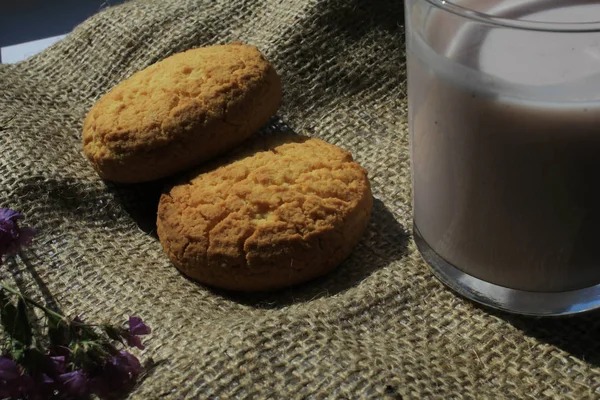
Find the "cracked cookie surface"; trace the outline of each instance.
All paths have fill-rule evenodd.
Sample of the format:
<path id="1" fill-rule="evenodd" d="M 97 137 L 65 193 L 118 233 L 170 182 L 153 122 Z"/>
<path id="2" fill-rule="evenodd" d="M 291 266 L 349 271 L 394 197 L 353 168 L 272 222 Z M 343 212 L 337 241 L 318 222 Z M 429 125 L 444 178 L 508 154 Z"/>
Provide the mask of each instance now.
<path id="1" fill-rule="evenodd" d="M 274 134 L 251 139 L 225 157 L 215 161 L 193 173 L 190 179 L 173 187 L 161 196 L 157 221 L 157 231 L 163 248 L 177 268 L 193 279 L 212 286 L 233 290 L 252 291 L 276 289 L 306 281 L 330 271 L 346 258 L 359 240 L 368 223 L 373 203 L 370 187 L 366 172 L 343 150 L 322 140 L 287 134 Z"/>
<path id="2" fill-rule="evenodd" d="M 281 101 L 281 84 L 277 73 L 256 47 L 235 43 L 194 49 L 173 55 L 138 72 L 116 86 L 96 103 L 89 112 L 83 125 L 83 151 L 102 178 L 120 182 L 140 182 L 161 178 L 196 165 L 220 154 L 239 144 L 268 121 L 277 110 Z"/>

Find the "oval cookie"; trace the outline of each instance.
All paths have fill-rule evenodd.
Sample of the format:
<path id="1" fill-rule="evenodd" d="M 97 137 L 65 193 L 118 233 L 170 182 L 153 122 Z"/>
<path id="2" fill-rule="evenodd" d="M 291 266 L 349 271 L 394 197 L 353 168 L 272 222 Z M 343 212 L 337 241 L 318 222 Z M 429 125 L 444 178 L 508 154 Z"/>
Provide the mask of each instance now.
<path id="1" fill-rule="evenodd" d="M 83 151 L 102 178 L 119 182 L 140 182 L 161 178 L 190 167 L 224 152 L 240 143 L 267 122 L 278 108 L 281 100 L 281 84 L 277 73 L 256 47 L 239 44 L 232 44 L 199 48 L 176 54 L 144 69 L 116 86 L 93 106 L 86 117 L 83 128 Z"/>
<path id="2" fill-rule="evenodd" d="M 335 146 L 320 140 L 293 135 L 275 134 L 251 139 L 227 158 L 219 160 L 193 174 L 192 178 L 174 187 L 160 198 L 157 222 L 158 235 L 163 248 L 177 268 L 187 276 L 205 284 L 231 290 L 252 291 L 276 289 L 306 281 L 330 271 L 346 258 L 359 240 L 370 218 L 373 202 L 367 174 L 352 158 L 350 154 Z"/>

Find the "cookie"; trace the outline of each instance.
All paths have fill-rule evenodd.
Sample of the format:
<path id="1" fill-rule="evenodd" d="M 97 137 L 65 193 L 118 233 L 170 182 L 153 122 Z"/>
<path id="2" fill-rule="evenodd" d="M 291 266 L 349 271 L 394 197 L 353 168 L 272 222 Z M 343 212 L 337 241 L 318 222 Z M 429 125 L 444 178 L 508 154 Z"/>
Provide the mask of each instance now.
<path id="1" fill-rule="evenodd" d="M 175 186 L 161 196 L 157 220 L 157 231 L 161 244 L 175 266 L 189 277 L 205 284 L 226 289 L 242 291 L 259 291 L 276 289 L 306 281 L 326 273 L 334 268 L 347 257 L 358 242 L 368 223 L 372 209 L 373 201 L 367 174 L 352 158 L 348 152 L 321 140 L 285 134 L 254 137 L 225 158 L 216 161 L 196 172 L 187 180 Z"/>
<path id="2" fill-rule="evenodd" d="M 199 48 L 176 54 L 144 69 L 117 85 L 94 105 L 86 117 L 83 128 L 83 151 L 103 179 L 121 182 L 138 182 L 158 179 L 188 168 L 218 155 L 239 144 L 266 123 L 279 107 L 281 99 L 281 86 L 280 79 L 271 64 L 264 58 L 256 47 L 236 43 L 232 44 Z"/>

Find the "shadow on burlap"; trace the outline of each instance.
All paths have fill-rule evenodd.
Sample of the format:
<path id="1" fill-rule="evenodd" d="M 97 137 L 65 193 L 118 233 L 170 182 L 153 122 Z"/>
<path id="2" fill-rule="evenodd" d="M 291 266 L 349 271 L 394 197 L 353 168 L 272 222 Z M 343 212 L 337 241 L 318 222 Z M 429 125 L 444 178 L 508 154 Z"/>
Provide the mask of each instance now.
<path id="1" fill-rule="evenodd" d="M 141 358 L 165 361 L 131 394 L 132 398 L 433 398 L 580 398 L 600 396 L 595 390 L 600 382 L 597 315 L 547 321 L 493 314 L 449 293 L 430 275 L 408 234 L 411 220 L 402 1 L 373 0 L 289 1 L 252 0 L 184 1 L 135 1 L 104 10 L 78 27 L 66 39 L 22 64 L 0 66 L 0 123 L 7 126 L 0 134 L 0 204 L 21 210 L 40 232 L 27 257 L 61 308 L 70 313 L 84 312 L 90 320 L 122 321 L 130 312 L 142 316 L 154 329 Z M 284 103 L 278 115 L 282 123 L 299 134 L 320 137 L 349 151 L 368 170 L 376 200 L 372 222 L 354 253 L 335 272 L 315 281 L 276 293 L 248 296 L 213 291 L 183 278 L 170 264 L 154 235 L 153 214 L 163 182 L 128 186 L 101 182 L 81 153 L 81 126 L 87 110 L 107 90 L 136 71 L 171 54 L 188 48 L 236 40 L 258 45 L 280 72 L 284 87 Z M 43 296 L 30 271 L 21 265 L 24 290 L 34 296 Z"/>

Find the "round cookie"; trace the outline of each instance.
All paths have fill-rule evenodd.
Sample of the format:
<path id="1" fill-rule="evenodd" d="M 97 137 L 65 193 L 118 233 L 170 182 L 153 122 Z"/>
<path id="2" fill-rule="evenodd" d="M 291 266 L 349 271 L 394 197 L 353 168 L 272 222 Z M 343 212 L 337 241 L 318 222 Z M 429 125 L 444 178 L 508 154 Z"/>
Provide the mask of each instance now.
<path id="1" fill-rule="evenodd" d="M 235 43 L 194 49 L 171 56 L 138 72 L 116 86 L 96 103 L 89 112 L 83 125 L 83 151 L 102 178 L 119 182 L 142 182 L 160 178 L 188 168 L 222 153 L 239 144 L 268 121 L 278 108 L 281 100 L 281 83 L 277 73 L 256 47 Z"/>
<path id="2" fill-rule="evenodd" d="M 373 200 L 366 172 L 343 150 L 322 140 L 287 134 L 274 134 L 254 137 L 224 158 L 205 166 L 184 183 L 175 186 L 161 197 L 158 210 L 157 231 L 163 248 L 177 268 L 191 278 L 209 285 L 232 290 L 255 291 L 275 289 L 309 280 L 330 271 L 346 258 L 359 240 L 369 221 Z"/>

